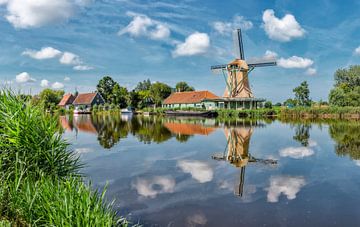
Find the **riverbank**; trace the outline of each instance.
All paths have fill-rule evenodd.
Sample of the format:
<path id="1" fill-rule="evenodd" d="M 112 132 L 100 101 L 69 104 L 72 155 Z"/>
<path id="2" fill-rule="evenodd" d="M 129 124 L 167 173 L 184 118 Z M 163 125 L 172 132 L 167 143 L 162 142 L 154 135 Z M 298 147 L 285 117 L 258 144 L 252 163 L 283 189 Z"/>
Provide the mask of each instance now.
<path id="1" fill-rule="evenodd" d="M 258 109 L 234 110 L 230 109 L 221 109 L 215 110 L 218 114 L 218 118 L 259 118 L 268 117 L 272 118 L 276 117 L 285 118 L 316 119 L 353 119 L 357 120 L 360 119 L 360 107 L 341 107 L 327 106 L 325 107 L 296 107 L 292 108 L 282 107 L 264 108 Z M 156 108 L 158 109 L 144 110 L 149 111 L 159 115 L 163 115 L 166 109 L 162 108 Z M 187 109 L 185 110 L 198 111 L 204 111 L 197 109 L 191 108 L 193 109 Z"/>
<path id="2" fill-rule="evenodd" d="M 0 191 L 0 224 L 15 226 L 127 226 L 125 219 L 117 217 L 116 212 L 112 210 L 112 206 L 104 200 L 104 191 L 93 191 L 90 184 L 85 184 L 80 172 L 82 165 L 75 153 L 69 150 L 69 144 L 62 139 L 61 132 L 57 118 L 44 113 L 42 109 L 24 102 L 9 91 L 1 91 L 0 96 L 0 178 L 1 182 Z"/>

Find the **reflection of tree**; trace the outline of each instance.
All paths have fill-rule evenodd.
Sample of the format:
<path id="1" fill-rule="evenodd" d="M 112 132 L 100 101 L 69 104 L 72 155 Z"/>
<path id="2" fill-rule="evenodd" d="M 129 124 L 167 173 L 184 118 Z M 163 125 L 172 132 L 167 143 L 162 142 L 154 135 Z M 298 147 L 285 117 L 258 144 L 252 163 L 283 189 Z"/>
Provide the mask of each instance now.
<path id="1" fill-rule="evenodd" d="M 107 149 L 109 149 L 119 142 L 121 138 L 123 138 L 127 137 L 128 131 L 127 123 L 126 122 L 121 120 L 120 115 L 92 115 L 92 121 L 98 133 L 98 138 L 99 144 L 103 147 Z"/>
<path id="2" fill-rule="evenodd" d="M 147 118 L 141 117 L 137 118 L 133 118 L 131 124 L 132 122 L 132 133 L 137 137 L 139 141 L 146 143 L 150 143 L 153 142 L 160 143 L 164 142 L 171 138 L 172 136 L 171 132 L 166 128 L 163 125 L 160 118 L 154 117 L 149 117 Z"/>
<path id="3" fill-rule="evenodd" d="M 330 124 L 329 131 L 329 133 L 332 138 L 336 143 L 335 148 L 337 155 L 344 156 L 348 155 L 353 159 L 360 160 L 360 123 L 358 122 L 338 122 Z"/>
<path id="4" fill-rule="evenodd" d="M 180 142 L 181 143 L 187 142 L 191 136 L 192 135 L 187 135 L 177 134 L 176 136 L 176 140 Z"/>
<path id="5" fill-rule="evenodd" d="M 304 146 L 308 146 L 309 144 L 310 133 L 309 133 L 311 126 L 310 124 L 297 124 L 295 127 L 295 136 L 294 134 L 293 139 L 299 142 Z"/>

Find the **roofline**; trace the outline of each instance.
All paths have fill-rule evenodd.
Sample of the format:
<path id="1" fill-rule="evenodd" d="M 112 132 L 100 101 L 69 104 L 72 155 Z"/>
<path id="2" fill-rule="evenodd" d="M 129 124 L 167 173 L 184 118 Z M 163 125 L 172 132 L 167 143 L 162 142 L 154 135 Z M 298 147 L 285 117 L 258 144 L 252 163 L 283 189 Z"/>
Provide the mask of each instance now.
<path id="1" fill-rule="evenodd" d="M 74 100 L 73 103 L 73 105 L 76 99 L 77 99 L 79 95 L 84 94 L 95 94 L 93 98 L 91 99 L 90 104 L 92 103 L 97 94 L 98 94 L 102 97 L 100 98 L 103 98 L 100 93 L 96 91 L 96 92 L 81 93 L 78 94 Z M 75 105 L 82 105 L 87 104 L 89 103 L 78 103 Z M 103 100 L 105 101 L 104 98 Z"/>

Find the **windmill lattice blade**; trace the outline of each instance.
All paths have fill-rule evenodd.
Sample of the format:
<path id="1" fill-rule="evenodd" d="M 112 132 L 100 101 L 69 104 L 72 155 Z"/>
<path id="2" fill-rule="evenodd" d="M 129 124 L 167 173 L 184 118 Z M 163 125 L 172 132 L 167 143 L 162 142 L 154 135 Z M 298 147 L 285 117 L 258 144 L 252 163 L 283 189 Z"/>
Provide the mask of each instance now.
<path id="1" fill-rule="evenodd" d="M 276 66 L 277 64 L 276 60 L 267 60 L 265 61 L 249 61 L 248 64 L 249 67 L 261 67 L 272 66 Z"/>
<path id="2" fill-rule="evenodd" d="M 243 60 L 245 59 L 244 55 L 244 51 L 242 37 L 241 29 L 237 29 L 233 34 L 234 45 L 236 58 L 239 59 Z"/>

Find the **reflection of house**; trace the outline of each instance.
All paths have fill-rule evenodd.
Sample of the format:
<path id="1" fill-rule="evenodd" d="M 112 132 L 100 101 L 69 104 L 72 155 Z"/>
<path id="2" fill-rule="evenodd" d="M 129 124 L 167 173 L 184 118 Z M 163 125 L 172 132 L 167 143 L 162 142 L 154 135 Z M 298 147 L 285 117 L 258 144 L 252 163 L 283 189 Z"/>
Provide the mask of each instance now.
<path id="1" fill-rule="evenodd" d="M 75 99 L 75 96 L 69 93 L 70 94 L 65 94 L 59 103 L 58 106 L 61 107 L 68 109 L 70 105 L 72 105 Z"/>
<path id="2" fill-rule="evenodd" d="M 192 135 L 196 134 L 203 135 L 208 135 L 216 130 L 215 129 L 215 128 L 210 127 L 206 127 L 202 125 L 198 124 L 184 123 L 166 122 L 168 123 L 164 123 L 164 126 L 170 131 L 175 134 L 186 135 Z"/>
<path id="3" fill-rule="evenodd" d="M 73 123 L 74 121 L 74 125 L 79 131 L 84 132 L 95 134 L 98 134 L 98 132 L 93 123 L 91 119 L 91 115 L 82 115 L 74 117 Z"/>
<path id="4" fill-rule="evenodd" d="M 69 94 L 64 95 L 62 99 L 58 105 L 62 107 L 68 108 L 71 105 L 75 105 L 73 106 L 79 109 L 80 108 L 85 110 L 89 110 L 92 106 L 96 104 L 97 105 L 104 104 L 105 102 L 103 98 L 99 93 L 95 92 L 93 93 L 85 93 L 79 94 L 76 96 Z"/>
<path id="5" fill-rule="evenodd" d="M 73 129 L 72 121 L 71 123 L 68 118 L 66 117 L 68 116 L 59 116 L 60 124 L 64 130 L 68 131 L 72 131 Z"/>
<path id="6" fill-rule="evenodd" d="M 189 107 L 200 108 L 212 109 L 216 108 L 216 103 L 212 100 L 220 98 L 219 97 L 212 93 L 208 91 L 192 91 L 188 92 L 177 92 L 173 93 L 167 98 L 163 101 L 163 107 L 168 108 L 185 108 Z"/>

